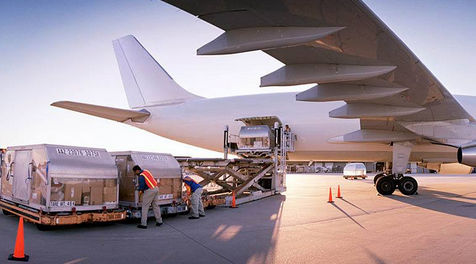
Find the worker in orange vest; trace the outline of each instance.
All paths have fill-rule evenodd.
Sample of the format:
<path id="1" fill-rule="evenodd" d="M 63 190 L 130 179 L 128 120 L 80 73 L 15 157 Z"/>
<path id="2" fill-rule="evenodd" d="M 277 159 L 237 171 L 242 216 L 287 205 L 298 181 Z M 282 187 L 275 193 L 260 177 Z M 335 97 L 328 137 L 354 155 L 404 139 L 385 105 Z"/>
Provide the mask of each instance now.
<path id="1" fill-rule="evenodd" d="M 147 228 L 147 224 L 148 212 L 151 205 L 153 209 L 156 221 L 156 226 L 159 226 L 163 224 L 160 207 L 158 204 L 159 201 L 158 196 L 159 195 L 158 182 L 154 178 L 151 172 L 147 170 L 142 170 L 137 164 L 133 169 L 134 174 L 138 176 L 138 181 L 139 185 L 138 190 L 143 193 L 142 202 L 141 224 L 137 226 L 138 228 L 145 229 Z"/>

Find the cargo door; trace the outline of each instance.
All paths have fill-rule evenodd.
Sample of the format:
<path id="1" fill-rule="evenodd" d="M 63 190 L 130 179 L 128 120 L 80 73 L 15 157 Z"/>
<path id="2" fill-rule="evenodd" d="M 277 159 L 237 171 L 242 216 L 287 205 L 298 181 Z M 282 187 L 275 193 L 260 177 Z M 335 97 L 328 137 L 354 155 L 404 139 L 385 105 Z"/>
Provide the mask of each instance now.
<path id="1" fill-rule="evenodd" d="M 24 201 L 28 201 L 29 199 L 31 190 L 30 185 L 31 181 L 30 170 L 31 164 L 30 166 L 31 160 L 31 150 L 20 150 L 15 152 L 15 157 L 13 167 L 14 165 L 13 183 L 13 187 L 12 194 L 14 198 Z"/>

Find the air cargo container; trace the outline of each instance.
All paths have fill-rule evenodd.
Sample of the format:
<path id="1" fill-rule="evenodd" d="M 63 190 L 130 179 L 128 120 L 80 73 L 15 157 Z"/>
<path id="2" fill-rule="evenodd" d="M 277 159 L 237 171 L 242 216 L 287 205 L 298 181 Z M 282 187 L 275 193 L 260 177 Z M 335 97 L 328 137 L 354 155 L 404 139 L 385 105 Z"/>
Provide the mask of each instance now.
<path id="1" fill-rule="evenodd" d="M 22 216 L 29 221 L 42 225 L 59 225 L 78 224 L 86 222 L 105 222 L 121 220 L 125 218 L 125 212 L 118 207 L 119 188 L 118 181 L 118 173 L 115 161 L 107 151 L 102 149 L 53 145 L 43 144 L 39 145 L 8 147 L 3 156 L 1 177 L 0 206 L 6 214 L 14 214 Z"/>
<path id="2" fill-rule="evenodd" d="M 142 198 L 138 190 L 138 178 L 131 169 L 136 165 L 140 166 L 143 169 L 150 171 L 159 183 L 159 204 L 163 215 L 175 215 L 178 213 L 188 212 L 188 208 L 186 204 L 182 199 L 182 169 L 176 159 L 169 154 L 131 151 L 126 151 L 122 152 L 110 152 L 115 159 L 119 173 L 120 187 L 119 205 L 126 210 L 128 218 L 141 218 Z M 153 216 L 152 210 L 149 210 L 149 216 Z"/>

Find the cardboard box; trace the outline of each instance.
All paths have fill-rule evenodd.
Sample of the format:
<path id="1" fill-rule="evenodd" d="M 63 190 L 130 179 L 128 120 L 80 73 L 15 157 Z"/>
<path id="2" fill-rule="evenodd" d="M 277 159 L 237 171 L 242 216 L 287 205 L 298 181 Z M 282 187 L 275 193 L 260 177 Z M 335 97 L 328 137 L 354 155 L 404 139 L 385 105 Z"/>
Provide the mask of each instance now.
<path id="1" fill-rule="evenodd" d="M 115 187 L 104 187 L 103 190 L 103 201 L 106 202 L 116 202 L 117 198 L 117 186 L 113 186 Z"/>
<path id="2" fill-rule="evenodd" d="M 108 179 L 104 180 L 104 186 L 107 187 L 116 187 L 117 185 L 117 180 L 115 179 Z"/>
<path id="3" fill-rule="evenodd" d="M 116 202 L 117 198 L 117 193 L 111 193 L 107 194 L 104 194 L 103 197 L 104 203 L 112 202 Z"/>
<path id="4" fill-rule="evenodd" d="M 160 186 L 159 189 L 159 194 L 172 194 L 173 192 L 173 186 L 169 185 L 167 186 Z"/>
<path id="5" fill-rule="evenodd" d="M 64 193 L 61 191 L 57 191 L 59 192 L 52 192 L 50 197 L 50 201 L 64 201 Z"/>
<path id="6" fill-rule="evenodd" d="M 171 185 L 172 181 L 172 179 L 171 179 L 164 178 L 160 179 L 160 185 L 166 186 L 167 185 Z"/>
<path id="7" fill-rule="evenodd" d="M 65 196 L 64 200 L 67 201 L 74 201 L 75 205 L 80 205 L 82 202 L 82 196 L 83 184 L 80 182 L 77 182 L 73 183 L 65 183 Z"/>
<path id="8" fill-rule="evenodd" d="M 104 187 L 104 180 L 102 179 L 90 179 L 89 182 L 90 186 L 93 187 Z"/>
<path id="9" fill-rule="evenodd" d="M 103 187 L 91 187 L 90 204 L 93 205 L 99 205 L 103 204 Z"/>
<path id="10" fill-rule="evenodd" d="M 117 194 L 117 188 L 115 187 L 104 187 L 103 190 L 103 194 Z"/>
<path id="11" fill-rule="evenodd" d="M 42 196 L 42 195 L 41 191 L 37 190 L 37 191 L 32 192 L 31 197 L 31 202 L 35 204 L 41 204 Z"/>

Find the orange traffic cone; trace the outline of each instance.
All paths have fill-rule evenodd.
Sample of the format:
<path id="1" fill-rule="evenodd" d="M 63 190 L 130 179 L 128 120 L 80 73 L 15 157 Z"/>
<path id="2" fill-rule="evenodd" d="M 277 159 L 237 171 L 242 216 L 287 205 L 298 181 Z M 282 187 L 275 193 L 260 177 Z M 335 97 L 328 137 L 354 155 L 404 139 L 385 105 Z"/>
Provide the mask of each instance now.
<path id="1" fill-rule="evenodd" d="M 20 217 L 18 229 L 15 246 L 14 253 L 14 254 L 9 255 L 8 260 L 15 261 L 22 261 L 26 262 L 29 260 L 29 256 L 24 254 L 24 234 L 23 221 L 23 217 Z"/>
<path id="2" fill-rule="evenodd" d="M 235 191 L 233 191 L 232 194 L 232 203 L 230 207 L 231 208 L 238 208 L 236 205 Z"/>
<path id="3" fill-rule="evenodd" d="M 329 198 L 328 203 L 334 203 L 332 197 L 332 191 L 330 187 L 329 190 Z"/>
<path id="4" fill-rule="evenodd" d="M 341 194 L 340 187 L 340 185 L 338 185 L 338 192 L 336 198 L 343 198 Z"/>

